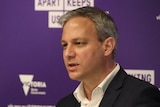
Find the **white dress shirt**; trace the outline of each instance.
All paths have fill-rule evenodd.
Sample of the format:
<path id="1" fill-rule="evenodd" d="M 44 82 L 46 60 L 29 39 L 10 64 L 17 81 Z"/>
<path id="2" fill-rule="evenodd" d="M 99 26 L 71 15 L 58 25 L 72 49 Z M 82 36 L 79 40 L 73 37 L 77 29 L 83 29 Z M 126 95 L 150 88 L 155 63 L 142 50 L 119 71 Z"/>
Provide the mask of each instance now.
<path id="1" fill-rule="evenodd" d="M 81 105 L 81 107 L 98 107 L 102 99 L 105 92 L 108 87 L 108 86 L 119 70 L 120 68 L 120 64 L 119 66 L 118 62 L 116 66 L 110 74 L 109 72 L 109 76 L 108 74 L 103 81 L 94 89 L 92 93 L 91 100 L 89 101 L 86 97 L 84 93 L 83 84 L 82 82 L 81 82 L 74 92 L 74 94 L 73 92 L 74 96 Z"/>

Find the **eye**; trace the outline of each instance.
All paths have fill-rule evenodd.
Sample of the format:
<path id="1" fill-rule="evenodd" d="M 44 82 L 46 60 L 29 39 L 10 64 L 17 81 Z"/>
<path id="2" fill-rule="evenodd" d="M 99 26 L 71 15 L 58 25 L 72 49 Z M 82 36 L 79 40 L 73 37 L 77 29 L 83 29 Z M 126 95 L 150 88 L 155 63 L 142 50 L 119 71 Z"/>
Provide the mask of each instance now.
<path id="1" fill-rule="evenodd" d="M 61 43 L 61 46 L 65 49 L 67 47 L 67 43 Z"/>
<path id="2" fill-rule="evenodd" d="M 77 42 L 74 44 L 80 45 L 83 43 L 81 42 Z"/>
<path id="3" fill-rule="evenodd" d="M 79 41 L 81 42 L 75 42 L 76 45 L 81 46 L 86 44 L 86 42 Z"/>

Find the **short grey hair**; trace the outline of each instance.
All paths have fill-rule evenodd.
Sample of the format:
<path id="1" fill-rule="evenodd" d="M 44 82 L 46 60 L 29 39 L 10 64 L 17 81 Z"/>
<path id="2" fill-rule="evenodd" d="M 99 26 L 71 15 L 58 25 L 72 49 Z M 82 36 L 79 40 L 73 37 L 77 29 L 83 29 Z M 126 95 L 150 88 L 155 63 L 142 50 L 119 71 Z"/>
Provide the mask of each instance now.
<path id="1" fill-rule="evenodd" d="M 98 8 L 94 7 L 86 6 L 87 7 L 83 7 L 73 10 L 69 11 L 65 14 L 61 16 L 58 22 L 63 28 L 64 26 L 68 20 L 72 19 L 71 18 L 80 16 L 81 17 L 86 17 L 90 19 L 90 20 L 94 22 L 97 32 L 98 38 L 99 41 L 102 42 L 107 38 L 109 37 L 113 37 L 115 39 L 116 43 L 115 49 L 114 49 L 112 53 L 112 57 L 115 58 L 117 47 L 118 36 L 118 32 L 117 27 L 113 19 L 109 14 L 104 11 L 103 11 Z"/>

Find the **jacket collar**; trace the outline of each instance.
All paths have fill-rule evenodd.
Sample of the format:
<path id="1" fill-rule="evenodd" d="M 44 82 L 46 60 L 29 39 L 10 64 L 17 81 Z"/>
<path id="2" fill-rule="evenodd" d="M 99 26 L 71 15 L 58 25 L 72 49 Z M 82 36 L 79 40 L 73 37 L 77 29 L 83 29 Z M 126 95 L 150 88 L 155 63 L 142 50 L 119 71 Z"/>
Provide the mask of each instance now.
<path id="1" fill-rule="evenodd" d="M 119 95 L 121 91 L 122 85 L 124 81 L 127 76 L 126 72 L 120 67 L 120 69 L 116 76 L 115 77 L 110 84 L 104 95 L 104 96 L 100 104 L 100 107 L 106 107 L 107 104 L 107 107 L 112 107 L 116 99 Z"/>

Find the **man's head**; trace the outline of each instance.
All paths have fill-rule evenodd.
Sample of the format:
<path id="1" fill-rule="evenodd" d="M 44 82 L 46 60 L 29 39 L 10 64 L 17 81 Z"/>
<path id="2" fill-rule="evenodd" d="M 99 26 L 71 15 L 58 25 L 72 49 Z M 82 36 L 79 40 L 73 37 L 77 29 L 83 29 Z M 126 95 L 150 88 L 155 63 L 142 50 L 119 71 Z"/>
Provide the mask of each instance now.
<path id="1" fill-rule="evenodd" d="M 63 59 L 69 75 L 71 79 L 75 80 L 84 81 L 94 80 L 99 78 L 99 79 L 105 75 L 110 72 L 110 67 L 112 67 L 114 61 L 113 58 L 113 53 L 116 47 L 117 33 L 116 27 L 112 19 L 109 15 L 98 9 L 91 7 L 84 7 L 69 12 L 60 18 L 60 22 L 63 27 L 62 37 L 61 42 L 62 47 L 63 45 Z"/>

